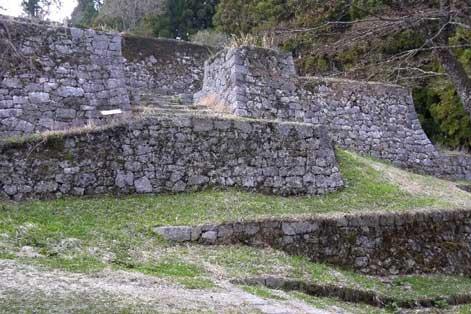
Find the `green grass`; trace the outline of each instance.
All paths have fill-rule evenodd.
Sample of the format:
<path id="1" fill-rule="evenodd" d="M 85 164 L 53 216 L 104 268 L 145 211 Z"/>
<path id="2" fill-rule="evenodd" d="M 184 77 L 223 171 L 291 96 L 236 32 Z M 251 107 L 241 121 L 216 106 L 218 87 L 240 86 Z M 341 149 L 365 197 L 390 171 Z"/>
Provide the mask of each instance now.
<path id="1" fill-rule="evenodd" d="M 158 263 L 147 263 L 138 265 L 134 267 L 126 267 L 123 269 L 136 271 L 148 275 L 173 279 L 178 283 L 188 289 L 207 289 L 212 288 L 215 286 L 213 282 L 204 276 L 205 271 L 199 267 L 176 260 L 169 261 Z"/>
<path id="2" fill-rule="evenodd" d="M 178 225 L 220 222 L 230 220 L 250 219 L 331 212 L 335 211 L 348 212 L 372 210 L 400 210 L 429 207 L 447 207 L 447 204 L 439 199 L 431 197 L 417 197 L 402 191 L 398 186 L 383 179 L 382 174 L 368 165 L 368 160 L 344 151 L 339 151 L 338 156 L 343 176 L 346 182 L 346 188 L 341 191 L 323 196 L 305 197 L 280 197 L 244 192 L 232 189 L 227 191 L 209 190 L 201 192 L 172 195 L 143 195 L 118 198 L 110 196 L 91 198 L 67 198 L 49 201 L 38 201 L 0 205 L 0 232 L 13 232 L 18 225 L 32 223 L 38 226 L 40 232 L 47 230 L 51 233 L 67 232 L 69 237 L 87 237 L 92 232 L 99 232 L 104 236 L 112 237 L 114 232 L 125 229 L 131 232 L 142 233 L 148 231 L 153 225 Z"/>
<path id="3" fill-rule="evenodd" d="M 166 262 L 153 265 L 144 265 L 136 267 L 135 269 L 145 274 L 147 274 L 162 277 L 194 277 L 201 274 L 201 269 L 200 269 L 193 265 L 190 265 L 176 261 L 172 262 Z"/>
<path id="4" fill-rule="evenodd" d="M 49 268 L 58 269 L 69 272 L 82 273 L 98 272 L 104 269 L 107 265 L 93 257 L 85 255 L 79 255 L 81 256 L 70 257 L 72 258 L 58 257 L 48 257 L 31 259 L 25 258 L 18 258 L 19 261 L 29 262 L 34 264 L 38 264 Z"/>
<path id="5" fill-rule="evenodd" d="M 279 197 L 243 192 L 236 190 L 223 191 L 213 190 L 175 195 L 114 197 L 110 196 L 91 198 L 67 198 L 58 200 L 0 204 L 0 259 L 17 259 L 21 262 L 36 264 L 72 272 L 95 272 L 107 268 L 141 272 L 145 274 L 169 279 L 188 288 L 203 289 L 215 286 L 206 268 L 194 265 L 216 265 L 227 278 L 240 278 L 248 276 L 269 275 L 310 280 L 321 283 L 342 284 L 354 287 L 373 290 L 398 297 L 440 296 L 471 290 L 471 279 L 448 276 L 419 276 L 401 277 L 387 284 L 377 278 L 364 276 L 326 265 L 311 263 L 305 259 L 288 256 L 281 252 L 243 247 L 173 247 L 159 239 L 151 232 L 155 225 L 178 225 L 221 222 L 225 221 L 303 215 L 331 212 L 349 212 L 375 210 L 404 210 L 428 207 L 439 207 L 448 208 L 452 205 L 436 197 L 411 195 L 401 190 L 399 186 L 384 179 L 382 173 L 371 167 L 371 160 L 340 150 L 338 155 L 342 173 L 347 187 L 341 191 L 324 196 L 312 197 Z M 16 258 L 16 254 L 25 246 L 33 247 L 42 257 L 36 258 Z M 70 247 L 64 246 L 64 239 L 75 244 Z M 437 180 L 430 178 L 431 185 Z"/>
<path id="6" fill-rule="evenodd" d="M 332 298 L 323 298 L 311 296 L 300 292 L 291 292 L 290 295 L 303 301 L 315 307 L 316 308 L 328 311 L 329 310 L 333 311 L 334 308 L 341 309 L 349 313 L 364 314 L 377 314 L 394 313 L 394 311 L 389 311 L 386 309 L 382 309 L 367 305 L 361 304 L 350 303 L 344 302 L 340 300 Z"/>
<path id="7" fill-rule="evenodd" d="M 180 248 L 179 254 L 193 256 L 200 254 L 199 258 L 224 269 L 228 276 L 235 278 L 257 277 L 270 276 L 295 279 L 320 284 L 339 285 L 364 290 L 369 290 L 383 295 L 392 297 L 399 301 L 422 298 L 435 298 L 466 293 L 471 293 L 471 278 L 459 276 L 435 275 L 412 275 L 392 277 L 387 280 L 372 276 L 368 276 L 330 265 L 310 262 L 307 258 L 292 256 L 270 249 L 259 249 L 241 246 L 234 246 L 230 247 L 219 247 L 210 251 L 202 247 L 189 251 Z"/>
<path id="8" fill-rule="evenodd" d="M 243 290 L 249 293 L 265 299 L 285 300 L 283 299 L 286 299 L 274 293 L 273 290 L 267 288 L 262 286 L 242 286 Z"/>
<path id="9" fill-rule="evenodd" d="M 0 261 L 1 259 L 5 260 L 9 260 L 17 258 L 16 257 L 16 255 L 12 253 L 8 252 L 0 252 Z"/>
<path id="10" fill-rule="evenodd" d="M 134 261 L 130 253 L 136 247 L 153 247 L 163 242 L 152 234 L 152 228 L 157 225 L 181 225 L 223 221 L 312 214 L 336 211 L 403 210 L 420 207 L 443 206 L 442 201 L 429 197 L 417 197 L 401 191 L 399 187 L 383 179 L 381 173 L 370 166 L 369 160 L 341 150 L 339 156 L 342 172 L 347 184 L 344 190 L 324 196 L 312 197 L 279 197 L 243 192 L 235 190 L 224 191 L 210 190 L 197 193 L 187 193 L 175 195 L 114 197 L 108 196 L 92 198 L 70 198 L 48 201 L 37 201 L 17 203 L 0 203 L 0 240 L 0 254 L 15 253 L 23 246 L 30 246 L 34 248 L 47 259 L 49 264 L 64 264 L 64 269 L 70 270 L 91 269 L 100 269 L 101 265 L 85 258 L 80 252 L 88 248 L 97 248 L 98 252 L 106 252 L 113 255 L 113 265 L 125 265 Z M 60 248 L 62 240 L 73 238 L 81 243 L 77 250 L 62 259 Z M 97 255 L 93 259 L 98 260 L 103 256 Z"/>

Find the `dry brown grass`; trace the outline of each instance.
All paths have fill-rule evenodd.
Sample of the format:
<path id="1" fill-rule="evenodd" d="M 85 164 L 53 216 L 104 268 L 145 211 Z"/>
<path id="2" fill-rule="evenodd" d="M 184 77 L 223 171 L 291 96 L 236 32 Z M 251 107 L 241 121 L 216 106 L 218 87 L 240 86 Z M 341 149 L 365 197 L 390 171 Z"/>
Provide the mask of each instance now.
<path id="1" fill-rule="evenodd" d="M 221 101 L 217 95 L 213 94 L 209 94 L 197 100 L 197 105 L 206 107 L 218 113 L 228 114 L 232 114 L 232 111 L 229 105 L 227 105 Z"/>
<path id="2" fill-rule="evenodd" d="M 227 42 L 226 48 L 230 48 L 251 47 L 256 47 L 268 49 L 278 49 L 275 41 L 275 37 L 269 34 L 265 34 L 260 36 L 251 34 L 242 34 L 240 35 L 233 35 L 228 43 Z"/>

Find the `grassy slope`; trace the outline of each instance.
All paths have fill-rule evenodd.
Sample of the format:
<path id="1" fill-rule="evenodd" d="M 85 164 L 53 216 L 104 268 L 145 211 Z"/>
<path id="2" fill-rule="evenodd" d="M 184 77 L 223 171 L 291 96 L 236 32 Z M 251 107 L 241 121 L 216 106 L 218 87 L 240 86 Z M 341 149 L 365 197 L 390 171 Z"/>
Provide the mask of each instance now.
<path id="1" fill-rule="evenodd" d="M 72 198 L 50 201 L 40 201 L 1 205 L 0 216 L 0 259 L 16 259 L 20 262 L 38 264 L 51 268 L 77 272 L 93 272 L 108 268 L 142 272 L 149 275 L 165 278 L 188 288 L 210 288 L 214 286 L 214 274 L 222 275 L 226 279 L 249 276 L 270 275 L 317 281 L 321 283 L 339 284 L 364 289 L 370 289 L 399 298 L 448 295 L 471 290 L 471 279 L 449 276 L 406 276 L 384 281 L 377 278 L 364 276 L 326 265 L 311 263 L 305 259 L 288 256 L 281 252 L 243 247 L 227 247 L 169 246 L 154 237 L 151 230 L 154 225 L 177 224 L 191 224 L 239 219 L 251 219 L 265 217 L 303 215 L 336 211 L 349 212 L 371 210 L 403 210 L 427 207 L 452 208 L 471 204 L 470 194 L 454 189 L 454 183 L 408 173 L 378 162 L 340 150 L 339 158 L 343 175 L 348 186 L 342 191 L 325 196 L 288 198 L 268 196 L 237 191 L 217 191 L 211 190 L 197 193 L 159 196 L 133 196 L 119 199 L 104 197 L 84 199 Z M 40 256 L 35 258 L 28 254 L 22 254 L 26 247 Z"/>
<path id="2" fill-rule="evenodd" d="M 324 196 L 312 197 L 280 197 L 249 193 L 236 190 L 223 191 L 211 190 L 195 193 L 153 196 L 145 195 L 118 198 L 109 196 L 93 198 L 68 198 L 51 201 L 41 201 L 0 205 L 3 209 L 1 213 L 0 230 L 8 230 L 10 226 L 14 226 L 28 222 L 46 226 L 53 231 L 62 229 L 65 224 L 72 236 L 79 236 L 103 225 L 109 228 L 119 228 L 131 224 L 138 228 L 147 228 L 152 225 L 175 225 L 234 220 L 291 215 L 320 213 L 336 211 L 347 212 L 374 210 L 400 210 L 429 207 L 451 208 L 455 206 L 432 195 L 412 195 L 402 190 L 398 185 L 383 178 L 385 172 L 376 170 L 370 165 L 372 161 L 341 150 L 338 155 L 342 173 L 347 185 L 344 190 Z M 431 179 L 431 184 L 437 184 L 441 180 Z"/>
<path id="3" fill-rule="evenodd" d="M 471 293 L 471 279 L 458 276 L 432 275 L 423 276 L 421 275 L 399 276 L 383 278 L 362 275 L 330 265 L 310 262 L 308 259 L 294 256 L 289 256 L 283 253 L 269 249 L 262 250 L 248 247 L 235 246 L 231 247 L 220 247 L 216 250 L 203 247 L 178 248 L 167 254 L 177 254 L 186 258 L 190 262 L 205 262 L 222 269 L 229 278 L 243 278 L 248 277 L 271 276 L 304 280 L 322 284 L 339 285 L 364 290 L 370 290 L 380 294 L 391 296 L 397 299 L 406 300 L 424 297 L 437 297 L 462 293 L 466 292 Z"/>

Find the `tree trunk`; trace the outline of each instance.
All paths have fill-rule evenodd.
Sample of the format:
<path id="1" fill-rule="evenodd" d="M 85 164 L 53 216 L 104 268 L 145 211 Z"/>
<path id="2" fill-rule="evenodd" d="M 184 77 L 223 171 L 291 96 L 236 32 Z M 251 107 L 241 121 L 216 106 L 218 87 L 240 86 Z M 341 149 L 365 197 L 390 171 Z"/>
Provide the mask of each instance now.
<path id="1" fill-rule="evenodd" d="M 465 71 L 463 66 L 449 48 L 442 49 L 437 49 L 436 54 L 448 75 L 454 86 L 461 100 L 465 110 L 471 117 L 471 80 Z"/>
<path id="2" fill-rule="evenodd" d="M 465 110 L 471 118 L 471 80 L 467 74 L 463 66 L 459 61 L 449 46 L 449 39 L 454 32 L 454 27 L 450 24 L 451 12 L 451 0 L 440 0 L 440 25 L 441 31 L 438 35 L 436 41 L 440 47 L 435 52 L 445 70 L 453 84 L 460 98 Z"/>

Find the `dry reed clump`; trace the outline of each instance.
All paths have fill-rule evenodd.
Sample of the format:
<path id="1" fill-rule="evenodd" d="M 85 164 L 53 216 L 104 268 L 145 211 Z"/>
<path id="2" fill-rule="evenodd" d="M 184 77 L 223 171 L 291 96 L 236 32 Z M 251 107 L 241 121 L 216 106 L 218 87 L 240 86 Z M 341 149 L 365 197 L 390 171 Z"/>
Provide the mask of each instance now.
<path id="1" fill-rule="evenodd" d="M 197 105 L 206 107 L 214 111 L 219 113 L 230 114 L 232 113 L 230 107 L 222 102 L 220 100 L 215 94 L 210 94 L 205 96 L 198 100 Z"/>
<path id="2" fill-rule="evenodd" d="M 276 41 L 274 36 L 268 33 L 267 34 L 259 35 L 248 34 L 232 35 L 230 40 L 225 47 L 228 48 L 238 48 L 246 46 L 251 47 L 258 47 L 268 49 L 277 49 Z"/>

